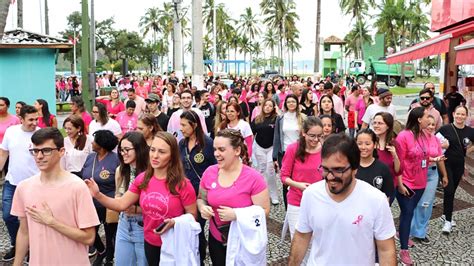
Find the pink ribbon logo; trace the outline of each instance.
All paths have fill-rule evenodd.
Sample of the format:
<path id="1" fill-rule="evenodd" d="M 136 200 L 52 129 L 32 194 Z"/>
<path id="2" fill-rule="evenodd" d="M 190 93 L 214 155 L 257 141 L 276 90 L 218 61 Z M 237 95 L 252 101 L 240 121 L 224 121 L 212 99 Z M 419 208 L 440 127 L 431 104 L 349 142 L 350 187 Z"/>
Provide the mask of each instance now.
<path id="1" fill-rule="evenodd" d="M 362 221 L 363 217 L 363 215 L 359 215 L 357 218 L 352 224 L 356 224 L 357 225 Z"/>

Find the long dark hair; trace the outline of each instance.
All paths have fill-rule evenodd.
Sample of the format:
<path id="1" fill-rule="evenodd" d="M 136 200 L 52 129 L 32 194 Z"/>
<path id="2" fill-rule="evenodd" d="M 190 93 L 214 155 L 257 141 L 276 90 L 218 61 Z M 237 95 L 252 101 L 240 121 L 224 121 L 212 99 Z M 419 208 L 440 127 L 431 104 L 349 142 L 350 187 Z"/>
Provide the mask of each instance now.
<path id="1" fill-rule="evenodd" d="M 319 110 L 320 114 L 324 114 L 322 107 L 322 100 L 325 98 L 331 99 L 330 100 L 332 104 L 331 113 L 331 117 L 333 113 L 334 115 L 334 102 L 332 98 L 328 95 L 326 95 L 328 94 L 324 95 L 320 98 L 319 103 Z"/>
<path id="2" fill-rule="evenodd" d="M 377 137 L 375 133 L 369 128 L 364 128 L 366 129 L 361 129 L 357 134 L 355 139 L 357 143 L 357 139 L 360 135 L 365 134 L 369 135 L 371 139 L 374 144 L 373 156 L 376 160 L 378 157 L 377 148 L 376 150 L 375 146 L 377 143 Z"/>
<path id="3" fill-rule="evenodd" d="M 238 118 L 239 119 L 243 119 L 243 116 L 241 108 L 239 104 L 237 103 L 229 103 L 231 102 L 227 103 L 226 110 L 227 111 L 229 107 L 233 107 L 236 112 L 239 113 Z M 230 121 L 227 117 L 227 115 L 226 114 L 226 119 L 222 121 L 221 125 L 220 123 L 220 128 L 221 130 L 227 128 L 228 124 L 230 123 Z"/>
<path id="4" fill-rule="evenodd" d="M 99 116 L 99 122 L 103 125 L 107 124 L 109 118 L 107 112 L 106 106 L 102 103 L 100 102 L 96 102 L 94 106 L 97 107 Z"/>
<path id="5" fill-rule="evenodd" d="M 272 95 L 276 93 L 276 92 L 273 82 L 269 81 L 265 83 L 264 90 L 265 91 L 268 93 L 267 87 L 269 83 L 270 84 L 272 85 L 272 91 L 271 89 Z"/>
<path id="6" fill-rule="evenodd" d="M 41 110 L 43 117 L 43 122 L 45 123 L 46 127 L 50 127 L 51 125 L 50 115 L 48 103 L 43 99 L 37 99 L 36 101 L 42 106 L 41 109 Z"/>
<path id="7" fill-rule="evenodd" d="M 231 129 L 226 128 L 217 132 L 216 137 L 221 137 L 229 139 L 231 146 L 236 150 L 239 146 L 241 149 L 239 157 L 242 159 L 242 163 L 249 166 L 250 164 L 250 160 L 248 154 L 248 150 L 244 138 L 239 130 Z"/>
<path id="8" fill-rule="evenodd" d="M 184 111 L 180 116 L 181 119 L 185 118 L 192 127 L 194 127 L 195 126 L 193 135 L 194 133 L 196 136 L 197 145 L 198 145 L 200 149 L 204 149 L 205 144 L 205 140 L 203 128 L 200 121 L 199 117 L 195 111 L 190 110 L 188 111 Z"/>
<path id="9" fill-rule="evenodd" d="M 384 122 L 387 126 L 388 127 L 385 138 L 385 144 L 387 145 L 391 145 L 393 140 L 396 138 L 396 134 L 393 129 L 394 127 L 394 119 L 392 115 L 390 113 L 386 112 L 379 112 L 375 114 L 374 118 L 375 120 L 375 117 L 380 116 Z M 378 146 L 378 142 L 377 140 L 377 144 Z"/>
<path id="10" fill-rule="evenodd" d="M 128 140 L 132 145 L 135 152 L 135 160 L 136 164 L 135 173 L 138 174 L 143 172 L 146 170 L 149 163 L 149 150 L 146 141 L 144 137 L 141 133 L 135 131 L 131 131 L 126 133 L 120 141 L 118 145 L 118 156 L 120 163 L 120 175 L 122 179 L 122 183 L 126 189 L 129 187 L 131 176 L 131 168 L 130 164 L 125 164 L 121 151 L 121 145 L 124 140 Z M 120 183 L 115 185 L 120 186 Z"/>
<path id="11" fill-rule="evenodd" d="M 81 150 L 83 150 L 85 146 L 87 139 L 87 138 L 85 130 L 85 125 L 83 120 L 81 116 L 75 115 L 71 115 L 65 119 L 63 123 L 63 128 L 64 128 L 67 122 L 71 123 L 74 127 L 79 129 L 78 136 L 77 140 L 74 146 L 74 149 Z"/>
<path id="12" fill-rule="evenodd" d="M 185 175 L 184 170 L 181 159 L 177 142 L 175 137 L 171 134 L 167 132 L 160 131 L 153 137 L 163 140 L 166 144 L 170 146 L 171 157 L 167 167 L 166 185 L 168 189 L 172 195 L 178 195 L 177 188 L 180 189 L 184 187 L 185 181 Z M 139 186 L 140 189 L 146 189 L 148 185 L 150 180 L 154 174 L 154 170 L 150 164 L 148 164 L 144 177 L 143 182 Z"/>
<path id="13" fill-rule="evenodd" d="M 300 161 L 304 163 L 305 159 L 306 154 L 307 156 L 306 149 L 306 140 L 302 133 L 301 132 L 298 142 L 298 147 L 297 149 L 296 156 Z M 319 126 L 322 130 L 323 126 L 322 123 L 320 119 L 316 117 L 310 116 L 303 122 L 303 132 L 306 133 L 314 126 Z"/>
<path id="14" fill-rule="evenodd" d="M 418 119 L 424 117 L 425 107 L 421 106 L 412 109 L 409 114 L 408 117 L 406 125 L 406 130 L 408 130 L 412 131 L 416 139 L 418 138 L 421 132 L 421 130 Z"/>
<path id="15" fill-rule="evenodd" d="M 310 91 L 309 89 L 303 89 L 302 96 L 300 102 L 300 104 L 303 104 L 307 101 L 305 100 L 309 100 L 311 103 L 312 99 L 307 99 L 308 96 L 307 96 Z"/>

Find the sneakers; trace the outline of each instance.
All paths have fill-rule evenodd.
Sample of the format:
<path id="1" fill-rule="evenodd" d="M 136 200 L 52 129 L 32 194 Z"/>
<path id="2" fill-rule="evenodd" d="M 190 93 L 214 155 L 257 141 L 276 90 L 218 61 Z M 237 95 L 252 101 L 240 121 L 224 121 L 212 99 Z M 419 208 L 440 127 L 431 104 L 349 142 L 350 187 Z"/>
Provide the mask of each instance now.
<path id="1" fill-rule="evenodd" d="M 400 250 L 399 257 L 400 255 L 400 261 L 404 264 L 408 265 L 412 265 L 413 263 L 412 259 L 411 259 L 409 250 Z"/>
<path id="2" fill-rule="evenodd" d="M 409 237 L 408 242 L 408 247 L 411 248 L 415 246 L 415 244 Z M 400 240 L 399 237 L 399 233 L 397 230 L 395 237 L 396 240 Z"/>
<path id="3" fill-rule="evenodd" d="M 443 233 L 447 234 L 451 233 L 452 227 L 452 223 L 448 221 L 445 221 L 442 230 Z"/>
<path id="4" fill-rule="evenodd" d="M 15 247 L 13 247 L 2 257 L 2 261 L 12 261 L 15 257 Z"/>
<path id="5" fill-rule="evenodd" d="M 271 200 L 272 205 L 279 205 L 279 201 L 274 199 Z"/>
<path id="6" fill-rule="evenodd" d="M 416 242 L 418 242 L 422 244 L 429 244 L 430 242 L 430 240 L 426 237 L 423 238 L 413 237 L 413 240 Z"/>
<path id="7" fill-rule="evenodd" d="M 97 256 L 93 264 L 91 265 L 96 266 L 102 266 L 103 260 L 104 260 L 106 256 L 106 252 L 105 250 L 102 252 L 97 253 Z"/>
<path id="8" fill-rule="evenodd" d="M 97 252 L 96 248 L 93 246 L 89 246 L 89 250 L 88 253 L 89 257 L 93 257 Z"/>
<path id="9" fill-rule="evenodd" d="M 456 227 L 456 223 L 454 219 L 454 217 L 452 217 L 451 221 L 451 225 L 452 227 Z M 444 213 L 440 218 L 444 223 L 446 220 Z"/>

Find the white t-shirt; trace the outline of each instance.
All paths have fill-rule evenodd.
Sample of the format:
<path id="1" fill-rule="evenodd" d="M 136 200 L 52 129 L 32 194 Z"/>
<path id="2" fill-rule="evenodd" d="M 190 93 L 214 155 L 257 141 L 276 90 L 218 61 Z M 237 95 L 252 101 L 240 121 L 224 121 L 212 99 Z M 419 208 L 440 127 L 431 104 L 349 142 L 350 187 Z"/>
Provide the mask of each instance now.
<path id="1" fill-rule="evenodd" d="M 297 141 L 299 137 L 300 132 L 300 128 L 298 122 L 298 120 L 295 113 L 286 112 L 284 115 L 283 122 L 282 127 L 283 125 L 283 147 L 285 151 L 289 144 L 291 144 Z"/>
<path id="2" fill-rule="evenodd" d="M 334 94 L 333 93 L 332 99 L 334 104 L 334 108 L 335 112 L 344 117 L 344 104 L 341 98 L 338 96 Z"/>
<path id="3" fill-rule="evenodd" d="M 5 178 L 12 185 L 18 185 L 22 181 L 38 173 L 40 171 L 37 167 L 33 156 L 29 153 L 29 149 L 33 146 L 31 138 L 34 132 L 27 132 L 22 129 L 22 124 L 11 126 L 6 130 L 3 141 L 0 147 L 1 149 L 9 152 L 9 157 L 8 172 Z M 38 127 L 35 131 L 39 129 Z"/>
<path id="4" fill-rule="evenodd" d="M 104 125 L 103 125 L 95 120 L 92 120 L 89 126 L 89 135 L 92 136 L 94 135 L 92 134 L 99 130 L 109 130 L 116 136 L 122 134 L 122 132 L 121 128 L 119 124 L 116 120 L 112 119 L 108 119 L 108 122 Z"/>
<path id="5" fill-rule="evenodd" d="M 87 139 L 83 150 L 78 150 L 74 148 L 74 146 L 69 137 L 64 138 L 65 155 L 61 159 L 61 165 L 64 170 L 71 172 L 77 172 L 81 171 L 84 164 L 88 155 L 88 154 L 92 153 L 92 144 L 93 138 L 87 134 Z"/>
<path id="6" fill-rule="evenodd" d="M 253 133 L 249 124 L 249 123 L 241 119 L 240 119 L 238 123 L 235 127 L 230 127 L 232 126 L 228 125 L 228 128 L 231 129 L 239 130 L 244 138 L 248 137 L 249 136 L 253 135 Z"/>
<path id="7" fill-rule="evenodd" d="M 307 265 L 326 265 L 330 264 L 345 265 L 356 263 L 362 265 L 375 265 L 375 240 L 385 240 L 394 236 L 396 232 L 390 208 L 386 197 L 383 193 L 366 182 L 354 179 L 355 187 L 351 194 L 343 201 L 338 203 L 331 198 L 326 190 L 326 181 L 314 183 L 303 192 L 298 222 L 295 229 L 302 233 L 312 233 L 312 246 Z"/>
<path id="8" fill-rule="evenodd" d="M 396 118 L 396 109 L 394 105 L 390 105 L 386 107 L 385 106 L 381 106 L 378 104 L 372 104 L 368 106 L 364 115 L 362 118 L 362 121 L 369 125 L 370 128 L 373 129 L 372 127 L 372 123 L 371 123 L 375 115 L 379 112 L 387 112 L 393 115 L 394 121 Z"/>

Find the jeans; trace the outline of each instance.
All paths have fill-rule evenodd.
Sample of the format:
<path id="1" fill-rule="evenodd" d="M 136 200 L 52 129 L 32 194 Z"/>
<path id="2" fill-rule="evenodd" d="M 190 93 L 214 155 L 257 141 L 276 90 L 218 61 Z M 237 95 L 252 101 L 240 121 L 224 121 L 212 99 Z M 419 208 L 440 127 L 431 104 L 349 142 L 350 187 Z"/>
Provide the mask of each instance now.
<path id="1" fill-rule="evenodd" d="M 413 218 L 411 224 L 410 235 L 414 237 L 421 238 L 425 238 L 427 233 L 428 225 L 432 214 L 433 204 L 435 199 L 435 195 L 439 177 L 436 165 L 428 168 L 428 174 L 427 185 L 423 194 L 420 200 L 415 209 Z"/>
<path id="2" fill-rule="evenodd" d="M 263 148 L 255 142 L 253 150 L 256 162 L 257 167 L 256 167 L 259 172 L 264 176 L 268 187 L 271 200 L 278 200 L 278 192 L 276 180 L 276 176 L 272 157 L 273 147 Z"/>
<path id="3" fill-rule="evenodd" d="M 119 218 L 115 247 L 115 265 L 120 266 L 146 266 L 147 264 L 144 247 L 144 242 L 143 219 L 141 215 L 128 215 L 122 212 Z"/>
<path id="4" fill-rule="evenodd" d="M 406 250 L 408 249 L 408 241 L 409 239 L 411 222 L 413 217 L 414 211 L 423 194 L 424 189 L 414 189 L 415 195 L 411 198 L 407 197 L 401 194 L 397 190 L 396 197 L 400 207 L 400 216 L 399 233 L 400 243 L 401 249 Z"/>
<path id="5" fill-rule="evenodd" d="M 11 212 L 13 197 L 17 186 L 11 185 L 9 181 L 5 181 L 3 186 L 2 199 L 2 207 L 3 219 L 6 225 L 10 238 L 10 242 L 12 246 L 15 246 L 16 241 L 16 237 L 19 227 L 19 219 L 15 216 L 11 215 Z"/>
<path id="6" fill-rule="evenodd" d="M 60 97 L 59 97 L 61 102 L 65 102 L 68 96 L 68 91 L 66 90 L 59 90 L 59 93 Z"/>

